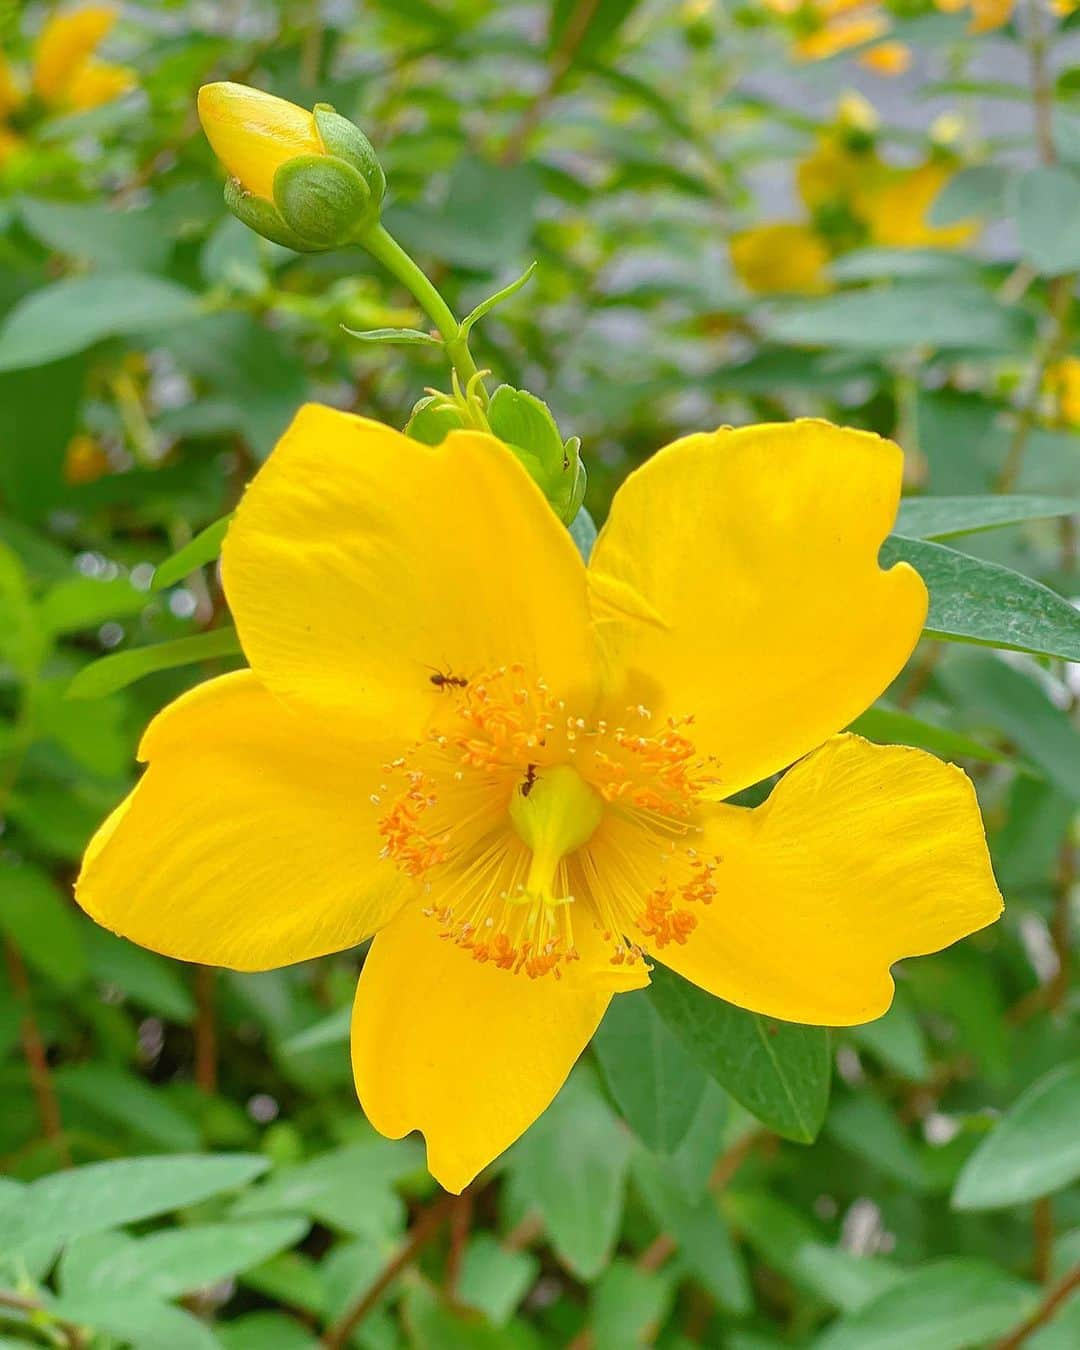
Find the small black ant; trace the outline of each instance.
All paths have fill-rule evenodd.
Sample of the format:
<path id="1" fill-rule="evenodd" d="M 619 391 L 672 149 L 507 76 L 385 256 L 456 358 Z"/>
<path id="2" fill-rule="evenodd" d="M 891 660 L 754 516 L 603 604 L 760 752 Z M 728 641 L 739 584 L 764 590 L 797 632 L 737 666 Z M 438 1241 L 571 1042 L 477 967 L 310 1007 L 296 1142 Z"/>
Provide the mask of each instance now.
<path id="1" fill-rule="evenodd" d="M 525 776 L 520 788 L 521 795 L 526 798 L 528 797 L 537 780 L 537 765 L 533 763 L 528 763 Z"/>
<path id="2" fill-rule="evenodd" d="M 441 691 L 449 687 L 458 688 L 466 688 L 469 682 L 466 677 L 455 675 L 450 671 L 444 672 L 437 670 L 429 678 L 431 683 Z"/>

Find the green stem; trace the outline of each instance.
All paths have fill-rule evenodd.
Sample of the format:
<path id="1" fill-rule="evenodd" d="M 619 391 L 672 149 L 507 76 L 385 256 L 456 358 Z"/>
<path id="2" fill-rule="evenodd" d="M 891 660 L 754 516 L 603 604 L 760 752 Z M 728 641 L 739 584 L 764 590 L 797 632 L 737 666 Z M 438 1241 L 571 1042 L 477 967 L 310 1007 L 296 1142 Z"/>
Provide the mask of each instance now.
<path id="1" fill-rule="evenodd" d="M 479 373 L 469 348 L 467 338 L 461 334 L 461 326 L 448 305 L 429 278 L 381 224 L 377 223 L 357 241 L 408 289 L 433 322 L 443 340 L 450 361 L 464 388 Z M 487 402 L 482 382 L 478 381 L 480 396 Z"/>

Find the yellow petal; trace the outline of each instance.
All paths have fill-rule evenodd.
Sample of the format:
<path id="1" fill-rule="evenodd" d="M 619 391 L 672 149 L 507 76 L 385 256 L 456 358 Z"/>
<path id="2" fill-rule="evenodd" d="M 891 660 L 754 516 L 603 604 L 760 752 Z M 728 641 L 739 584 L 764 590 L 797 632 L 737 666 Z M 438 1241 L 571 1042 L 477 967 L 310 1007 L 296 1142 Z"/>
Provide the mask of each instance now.
<path id="1" fill-rule="evenodd" d="M 745 286 L 756 294 L 816 294 L 828 289 L 827 266 L 830 258 L 824 243 L 810 226 L 792 222 L 772 222 L 731 235 L 729 246 L 732 266 Z"/>
<path id="2" fill-rule="evenodd" d="M 466 951 L 439 937 L 439 924 L 411 904 L 374 940 L 360 976 L 352 1022 L 353 1067 L 359 1099 L 372 1125 L 383 1134 L 398 1139 L 416 1128 L 426 1136 L 429 1172 L 449 1191 L 460 1192 L 480 1171 L 518 1138 L 552 1101 L 601 1020 L 611 993 L 546 977 L 531 979 L 476 962 Z"/>
<path id="3" fill-rule="evenodd" d="M 214 153 L 226 169 L 247 191 L 267 200 L 272 199 L 274 175 L 280 166 L 299 156 L 324 154 L 324 149 L 312 112 L 288 101 L 250 87 L 228 82 L 218 82 L 201 87 L 198 94 L 198 115 Z"/>
<path id="4" fill-rule="evenodd" d="M 89 5 L 74 10 L 52 15 L 43 28 L 36 46 L 33 85 L 36 92 L 46 103 L 61 104 L 67 102 L 69 82 L 115 24 L 118 11 L 111 5 Z"/>
<path id="5" fill-rule="evenodd" d="M 329 726 L 303 720 L 268 694 L 248 670 L 200 684 L 167 707 L 148 727 L 139 753 L 150 764 L 136 788 L 106 821 L 88 847 L 75 893 L 79 903 L 97 922 L 140 944 L 175 958 L 247 970 L 271 968 L 354 946 L 372 933 L 395 912 L 404 890 L 400 874 L 379 858 L 378 811 L 368 797 L 378 784 L 386 747 L 343 743 Z"/>
<path id="6" fill-rule="evenodd" d="M 21 82 L 15 71 L 2 52 L 0 52 L 0 119 L 6 118 L 21 105 L 24 96 Z"/>
<path id="7" fill-rule="evenodd" d="M 995 921 L 1003 908 L 991 868 L 976 796 L 969 780 L 959 768 L 908 747 L 878 746 L 851 735 L 836 737 L 789 771 L 764 805 L 752 811 L 724 805 L 711 814 L 700 849 L 721 857 L 713 876 L 719 891 L 709 906 L 694 909 L 699 924 L 684 946 L 668 946 L 656 958 L 705 989 L 737 1005 L 785 1020 L 835 1026 L 868 1022 L 887 1011 L 895 988 L 888 968 L 899 959 L 935 952 Z"/>
<path id="8" fill-rule="evenodd" d="M 134 88 L 137 83 L 135 73 L 130 68 L 94 60 L 88 60 L 75 71 L 67 85 L 65 104 L 71 108 L 82 111 L 94 108 L 109 102 Z"/>
<path id="9" fill-rule="evenodd" d="M 1003 26 L 1011 18 L 1014 7 L 1014 0 L 971 0 L 972 20 L 970 31 L 976 33 L 991 31 Z"/>
<path id="10" fill-rule="evenodd" d="M 796 59 L 807 61 L 816 61 L 831 57 L 882 36 L 889 30 L 889 20 L 884 14 L 866 13 L 839 18 L 823 25 L 814 32 L 799 40 L 795 48 Z"/>
<path id="11" fill-rule="evenodd" d="M 902 460 L 899 447 L 876 436 L 814 420 L 693 435 L 663 450 L 621 486 L 591 558 L 590 575 L 600 578 L 594 609 L 614 714 L 640 702 L 671 715 L 696 717 L 688 732 L 701 752 L 715 754 L 716 797 L 726 796 L 783 768 L 840 730 L 873 701 L 899 672 L 919 637 L 927 609 L 926 589 L 918 575 L 904 563 L 882 572 L 876 557 L 898 509 Z M 610 603 L 619 583 L 639 595 L 660 621 L 642 622 L 629 606 Z"/>
<path id="12" fill-rule="evenodd" d="M 867 183 L 853 204 L 867 226 L 873 242 L 884 247 L 906 248 L 923 247 L 961 247 L 979 232 L 979 222 L 972 220 L 939 227 L 929 224 L 929 214 L 935 200 L 955 173 L 955 167 L 945 159 L 934 158 L 913 169 L 893 171 Z"/>
<path id="13" fill-rule="evenodd" d="M 249 487 L 222 548 L 224 585 L 249 662 L 268 686 L 368 735 L 372 710 L 394 705 L 397 722 L 417 737 L 445 695 L 437 685 L 440 672 L 465 679 L 517 661 L 561 692 L 577 691 L 573 707 L 586 707 L 596 658 L 588 621 L 585 571 L 572 541 L 514 455 L 490 436 L 456 431 L 439 447 L 425 446 L 375 422 L 315 405 L 305 406 Z"/>

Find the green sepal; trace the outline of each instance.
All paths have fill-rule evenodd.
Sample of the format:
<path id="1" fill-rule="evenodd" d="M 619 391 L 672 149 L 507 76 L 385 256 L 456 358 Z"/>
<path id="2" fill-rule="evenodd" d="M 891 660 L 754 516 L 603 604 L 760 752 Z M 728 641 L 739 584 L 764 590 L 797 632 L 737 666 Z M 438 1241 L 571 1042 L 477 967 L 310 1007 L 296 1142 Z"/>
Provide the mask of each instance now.
<path id="1" fill-rule="evenodd" d="M 224 198 L 227 209 L 245 225 L 261 236 L 273 242 L 300 252 L 318 251 L 318 246 L 306 242 L 286 224 L 274 204 L 245 190 L 236 179 L 229 178 L 225 185 Z"/>
<path id="2" fill-rule="evenodd" d="M 287 226 L 313 251 L 331 249 L 347 244 L 377 221 L 379 209 L 366 182 L 357 169 L 336 156 L 296 156 L 282 165 L 275 172 L 273 188 L 274 202 Z"/>
<path id="3" fill-rule="evenodd" d="M 464 337 L 468 335 L 477 321 L 485 316 L 497 306 L 520 290 L 531 278 L 538 266 L 538 261 L 533 261 L 525 271 L 515 280 L 481 302 L 462 320 L 459 330 L 459 336 Z"/>
<path id="4" fill-rule="evenodd" d="M 510 447 L 540 487 L 558 516 L 566 524 L 570 524 L 579 509 L 585 493 L 586 477 L 579 453 L 580 441 L 576 436 L 564 442 L 554 417 L 544 402 L 529 392 L 502 385 L 493 393 L 486 415 L 492 433 Z"/>
<path id="5" fill-rule="evenodd" d="M 405 434 L 416 441 L 433 446 L 439 445 L 451 431 L 464 428 L 465 424 L 460 412 L 455 406 L 440 395 L 430 395 L 422 398 L 415 404 L 405 428 Z"/>
<path id="6" fill-rule="evenodd" d="M 343 160 L 357 170 L 368 186 L 373 204 L 377 207 L 381 204 L 386 190 L 386 178 L 375 151 L 367 137 L 355 124 L 336 112 L 330 104 L 321 103 L 314 106 L 313 115 L 321 139 L 329 155 Z"/>

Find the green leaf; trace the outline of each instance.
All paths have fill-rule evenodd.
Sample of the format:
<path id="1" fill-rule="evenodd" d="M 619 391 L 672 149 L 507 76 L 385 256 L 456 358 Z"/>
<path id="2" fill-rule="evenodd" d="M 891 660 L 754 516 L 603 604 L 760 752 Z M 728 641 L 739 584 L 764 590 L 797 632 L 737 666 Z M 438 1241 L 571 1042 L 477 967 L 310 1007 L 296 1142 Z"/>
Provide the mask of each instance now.
<path id="1" fill-rule="evenodd" d="M 180 966 L 117 937 L 95 924 L 86 925 L 85 938 L 91 973 L 95 979 L 121 997 L 126 996 L 140 1006 L 169 1020 L 182 1024 L 189 1023 L 194 1016 L 195 1008 L 190 992 L 177 973 Z"/>
<path id="2" fill-rule="evenodd" d="M 628 1261 L 617 1258 L 603 1273 L 593 1289 L 591 1310 L 592 1336 L 591 1344 L 597 1350 L 624 1350 L 628 1347 L 653 1344 L 670 1308 L 674 1293 L 674 1286 L 670 1275 L 642 1269 Z"/>
<path id="3" fill-rule="evenodd" d="M 81 1064 L 61 1066 L 55 1073 L 54 1080 L 61 1099 L 75 1100 L 122 1130 L 165 1150 L 181 1152 L 198 1150 L 202 1142 L 201 1132 L 195 1123 L 171 1104 L 165 1095 L 143 1080 L 112 1064 L 88 1062 Z"/>
<path id="4" fill-rule="evenodd" d="M 811 1143 L 821 1129 L 828 1101 L 831 1073 L 828 1033 L 823 1029 L 778 1022 L 738 1008 L 708 994 L 661 966 L 655 967 L 648 992 L 660 1014 L 700 1066 L 767 1127 L 796 1142 Z"/>
<path id="5" fill-rule="evenodd" d="M 423 331 L 407 328 L 382 328 L 370 330 L 355 330 L 342 325 L 343 331 L 355 339 L 369 343 L 382 343 L 394 345 L 441 347 L 444 345 L 441 339 Z"/>
<path id="6" fill-rule="evenodd" d="M 760 1190 L 726 1194 L 722 1197 L 722 1208 L 734 1228 L 761 1256 L 768 1265 L 794 1281 L 796 1285 L 820 1297 L 830 1306 L 845 1312 L 852 1312 L 875 1299 L 903 1278 L 904 1272 L 892 1263 L 882 1258 L 856 1254 L 827 1242 L 818 1228 L 778 1197 Z"/>
<path id="7" fill-rule="evenodd" d="M 69 578 L 51 587 L 38 604 L 38 617 L 43 629 L 52 636 L 60 636 L 96 627 L 108 619 L 136 615 L 147 605 L 147 595 L 138 589 L 125 577 L 102 579 L 80 576 Z"/>
<path id="8" fill-rule="evenodd" d="M 630 1139 L 587 1076 L 580 1068 L 573 1073 L 553 1103 L 514 1148 L 509 1160 L 516 1192 L 541 1215 L 555 1252 L 574 1274 L 585 1281 L 594 1279 L 607 1265 L 617 1236 L 623 1208 L 625 1183 L 630 1154 Z"/>
<path id="9" fill-rule="evenodd" d="M 958 497 L 913 497 L 902 500 L 894 530 L 895 534 L 914 539 L 939 539 L 996 528 L 1031 520 L 1067 515 L 1080 514 L 1080 499 L 1037 495 L 997 495 Z"/>
<path id="10" fill-rule="evenodd" d="M 173 245 L 173 239 L 159 224 L 151 209 L 117 209 L 102 202 L 66 202 L 24 198 L 18 204 L 18 211 L 27 229 L 50 248 L 69 257 L 93 264 L 100 271 L 130 273 L 133 267 L 140 271 L 155 271 L 163 264 Z"/>
<path id="11" fill-rule="evenodd" d="M 64 1296 L 116 1295 L 147 1296 L 156 1299 L 174 1299 L 241 1273 L 299 1242 L 310 1227 L 304 1218 L 286 1217 L 199 1225 L 165 1230 L 135 1239 L 125 1238 L 97 1250 L 98 1237 L 88 1237 L 75 1242 L 66 1252 L 61 1265 L 61 1283 Z"/>
<path id="12" fill-rule="evenodd" d="M 21 951 L 30 967 L 62 989 L 70 991 L 78 987 L 88 976 L 88 964 L 83 936 L 86 926 L 68 897 L 62 894 L 47 872 L 26 861 L 0 859 L 0 928 L 12 938 Z"/>
<path id="13" fill-rule="evenodd" d="M 352 1016 L 352 1005 L 345 1005 L 316 1022 L 282 1041 L 279 1047 L 280 1054 L 293 1055 L 301 1054 L 330 1045 L 344 1045 L 348 1042 Z"/>
<path id="14" fill-rule="evenodd" d="M 1044 276 L 1057 276 L 1080 268 L 1080 177 L 1066 167 L 1044 165 L 1029 169 L 1020 176 L 1014 187 L 1014 206 L 1016 227 L 1021 253 Z"/>
<path id="15" fill-rule="evenodd" d="M 764 310 L 759 318 L 765 335 L 776 341 L 810 347 L 835 347 L 843 350 L 885 352 L 925 348 L 1012 352 L 1026 348 L 1034 332 L 1031 317 L 1020 308 L 1004 306 L 982 287 L 955 284 L 909 283 L 855 290 L 813 300 L 791 302 Z"/>
<path id="16" fill-rule="evenodd" d="M 633 1130 L 649 1149 L 667 1153 L 675 1149 L 688 1132 L 705 1090 L 706 1077 L 656 1011 L 644 990 L 618 995 L 611 1002 L 593 1043 L 606 1083 L 617 1106 Z"/>
<path id="17" fill-rule="evenodd" d="M 1080 1177 L 1080 1059 L 1052 1070 L 1026 1090 L 971 1156 L 960 1175 L 952 1196 L 952 1206 L 960 1210 L 987 1210 L 1022 1204 L 1065 1188 Z"/>
<path id="18" fill-rule="evenodd" d="M 1037 1306 L 1039 1295 L 1035 1287 L 981 1261 L 958 1258 L 926 1264 L 829 1329 L 813 1342 L 813 1350 L 964 1350 L 985 1344 L 1021 1322 Z"/>
<path id="19" fill-rule="evenodd" d="M 598 535 L 597 528 L 590 513 L 585 507 L 581 507 L 568 527 L 572 538 L 583 559 L 587 564 Z"/>
<path id="20" fill-rule="evenodd" d="M 975 219 L 992 220 L 1004 216 L 1008 210 L 1008 200 L 1012 169 L 1001 165 L 987 164 L 968 167 L 953 175 L 931 205 L 928 222 L 934 226 L 946 226 Z"/>
<path id="21" fill-rule="evenodd" d="M 31 1183 L 14 1200 L 0 1194 L 0 1249 L 48 1239 L 59 1242 L 169 1212 L 241 1185 L 262 1173 L 269 1165 L 267 1158 L 254 1155 L 235 1154 L 213 1156 L 176 1155 L 102 1162 L 47 1176 Z"/>
<path id="22" fill-rule="evenodd" d="M 904 988 L 898 986 L 892 1006 L 886 1014 L 872 1022 L 851 1029 L 850 1033 L 854 1041 L 895 1072 L 914 1082 L 922 1082 L 931 1072 L 927 1042 L 917 1015 Z"/>
<path id="23" fill-rule="evenodd" d="M 179 324 L 198 315 L 198 297 L 170 280 L 136 273 L 128 275 L 106 275 L 64 279 L 33 292 L 13 308 L 0 328 L 0 372 L 44 364 L 82 350 L 107 337 L 136 335 L 154 328 Z"/>
<path id="24" fill-rule="evenodd" d="M 74 699 L 95 699 L 122 689 L 149 674 L 194 663 L 242 654 L 239 639 L 233 627 L 224 627 L 202 634 L 111 654 L 90 663 L 74 677 L 67 691 L 67 697 Z"/>
<path id="25" fill-rule="evenodd" d="M 520 290 L 531 278 L 538 266 L 538 262 L 534 260 L 518 278 L 490 296 L 475 307 L 461 322 L 458 336 L 467 337 L 475 324 L 497 306 Z"/>
<path id="26" fill-rule="evenodd" d="M 712 1194 L 708 1192 L 693 1201 L 686 1196 L 668 1164 L 638 1148 L 633 1160 L 632 1173 L 635 1185 L 659 1229 L 668 1234 L 677 1242 L 684 1263 L 722 1307 L 737 1317 L 747 1314 L 753 1305 L 748 1275 L 741 1255 Z"/>
<path id="27" fill-rule="evenodd" d="M 511 1250 L 501 1244 L 489 1233 L 479 1232 L 470 1242 L 465 1252 L 456 1292 L 459 1302 L 482 1311 L 494 1326 L 504 1326 L 535 1283 L 540 1269 L 539 1259 L 530 1252 Z"/>
<path id="28" fill-rule="evenodd" d="M 990 763 L 1000 762 L 1006 758 L 1003 754 L 968 736 L 923 720 L 903 711 L 886 707 L 876 706 L 859 716 L 847 729 L 879 744 L 909 745 L 925 749 L 944 758 L 968 758 Z"/>
<path id="29" fill-rule="evenodd" d="M 213 522 L 198 533 L 185 545 L 160 564 L 155 570 L 150 590 L 157 592 L 182 582 L 186 577 L 218 557 L 233 514 L 229 513 Z"/>
<path id="30" fill-rule="evenodd" d="M 284 1312 L 258 1311 L 231 1318 L 215 1327 L 215 1331 L 224 1350 L 321 1350 L 321 1342 L 301 1324 Z"/>
<path id="31" fill-rule="evenodd" d="M 1080 613 L 1062 597 L 1036 581 L 1002 566 L 966 555 L 940 544 L 891 536 L 880 550 L 883 567 L 904 559 L 920 573 L 930 592 L 930 609 L 926 626 L 927 635 L 1080 661 Z"/>
<path id="32" fill-rule="evenodd" d="M 987 653 L 957 653 L 938 673 L 966 720 L 1002 732 L 1016 748 L 1074 803 L 1080 803 L 1080 733 L 1069 714 L 1054 704 L 1037 681 L 1037 671 L 1025 672 Z"/>
<path id="33" fill-rule="evenodd" d="M 143 1350 L 218 1350 L 219 1343 L 207 1325 L 186 1311 L 142 1296 L 115 1298 L 109 1293 L 98 1296 L 51 1299 L 48 1303 L 50 1313 L 74 1324 L 87 1326 Z"/>

